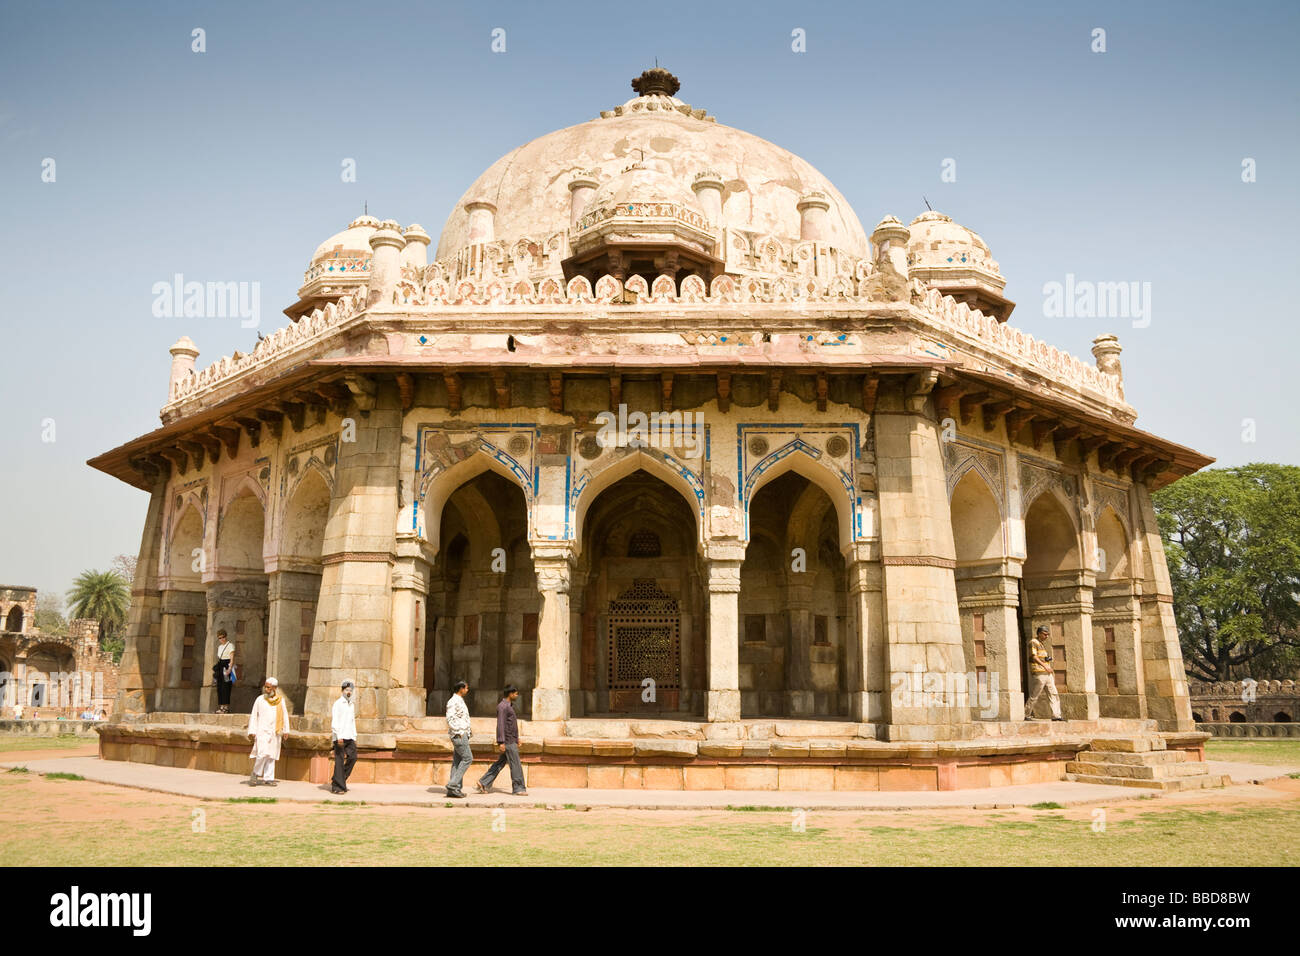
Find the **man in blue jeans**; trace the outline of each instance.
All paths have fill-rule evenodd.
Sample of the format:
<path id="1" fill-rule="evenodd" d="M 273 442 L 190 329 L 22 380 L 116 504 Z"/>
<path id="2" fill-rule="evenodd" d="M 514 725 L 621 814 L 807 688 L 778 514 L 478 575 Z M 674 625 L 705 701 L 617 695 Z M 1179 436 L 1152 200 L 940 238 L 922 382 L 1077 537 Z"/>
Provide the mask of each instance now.
<path id="1" fill-rule="evenodd" d="M 456 682 L 453 695 L 448 700 L 446 710 L 446 718 L 454 752 L 452 769 L 445 790 L 446 796 L 454 798 L 463 798 L 463 777 L 472 760 L 472 754 L 470 745 L 471 727 L 470 717 L 464 698 L 470 688 L 466 681 L 462 680 Z"/>
<path id="2" fill-rule="evenodd" d="M 479 793 L 489 793 L 496 777 L 508 762 L 510 767 L 513 795 L 527 795 L 522 768 L 519 757 L 517 719 L 513 705 L 518 696 L 518 689 L 510 684 L 503 690 L 497 710 L 497 721 L 496 738 L 499 754 L 498 758 L 478 782 L 477 789 Z"/>

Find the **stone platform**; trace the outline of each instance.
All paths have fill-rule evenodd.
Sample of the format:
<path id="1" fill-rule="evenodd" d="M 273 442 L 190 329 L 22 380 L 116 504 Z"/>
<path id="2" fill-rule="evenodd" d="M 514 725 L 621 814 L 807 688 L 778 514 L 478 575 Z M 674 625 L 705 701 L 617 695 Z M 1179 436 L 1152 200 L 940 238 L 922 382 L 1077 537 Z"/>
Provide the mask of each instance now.
<path id="1" fill-rule="evenodd" d="M 926 742 L 875 740 L 873 725 L 850 722 L 759 719 L 718 723 L 630 719 L 626 720 L 584 719 L 545 723 L 520 721 L 520 751 L 528 786 L 597 789 L 808 791 L 940 791 L 1056 782 L 1066 779 L 1066 766 L 1100 739 L 1158 740 L 1167 749 L 1186 751 L 1191 761 L 1203 760 L 1204 733 L 1158 733 L 1153 721 L 1110 719 L 1058 722 L 979 723 L 985 735 L 971 739 Z M 238 774 L 250 772 L 247 718 L 239 715 L 156 713 L 130 717 L 99 727 L 101 758 Z M 447 780 L 452 749 L 441 717 L 359 722 L 358 761 L 351 780 L 360 783 L 441 785 Z M 294 718 L 276 771 L 280 779 L 324 783 L 332 770 L 330 738 L 317 721 Z M 471 745 L 476 762 L 495 759 L 495 719 L 474 718 Z"/>

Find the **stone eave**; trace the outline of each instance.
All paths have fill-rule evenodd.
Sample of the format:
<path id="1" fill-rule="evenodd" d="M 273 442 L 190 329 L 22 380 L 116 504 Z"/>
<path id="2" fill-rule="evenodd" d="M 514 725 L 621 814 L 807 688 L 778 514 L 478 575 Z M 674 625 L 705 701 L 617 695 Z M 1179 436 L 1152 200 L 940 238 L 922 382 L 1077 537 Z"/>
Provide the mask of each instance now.
<path id="1" fill-rule="evenodd" d="M 155 472 L 163 465 L 159 462 L 160 452 L 198 435 L 203 435 L 201 443 L 213 441 L 208 433 L 214 428 L 235 428 L 234 420 L 248 415 L 259 407 L 283 398 L 287 391 L 304 387 L 324 377 L 322 369 L 307 363 L 250 390 L 230 397 L 189 415 L 179 418 L 86 461 L 89 466 L 143 490 L 152 490 Z"/>
<path id="2" fill-rule="evenodd" d="M 1145 431 L 1080 402 L 1042 393 L 1029 383 L 993 373 L 960 366 L 943 376 L 935 394 L 940 416 L 960 416 L 965 426 L 980 421 L 986 431 L 992 431 L 1000 418 L 1015 442 L 1017 436 L 1032 440 L 1036 448 L 1050 438 L 1061 454 L 1064 444 L 1078 441 L 1077 450 L 1084 459 L 1097 450 L 1101 466 L 1137 480 L 1146 480 L 1154 490 L 1213 463 L 1215 459 Z"/>
<path id="3" fill-rule="evenodd" d="M 546 355 L 474 351 L 460 352 L 452 359 L 439 359 L 433 356 L 416 354 L 381 355 L 365 354 L 311 360 L 312 367 L 345 369 L 350 372 L 419 371 L 482 371 L 496 369 L 592 371 L 616 370 L 623 372 L 699 371 L 705 373 L 720 369 L 752 369 L 757 372 L 775 369 L 833 370 L 846 373 L 883 372 L 912 372 L 924 369 L 951 370 L 959 363 L 933 357 L 894 354 L 837 356 L 798 351 L 748 355 L 720 348 L 717 355 L 596 354 L 577 356 L 560 353 Z"/>

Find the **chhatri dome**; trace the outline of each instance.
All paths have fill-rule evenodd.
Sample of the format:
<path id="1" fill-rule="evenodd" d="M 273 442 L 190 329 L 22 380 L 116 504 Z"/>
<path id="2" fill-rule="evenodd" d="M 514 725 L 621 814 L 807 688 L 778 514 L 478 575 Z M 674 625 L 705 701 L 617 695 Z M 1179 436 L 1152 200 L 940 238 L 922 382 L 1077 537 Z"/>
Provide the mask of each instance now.
<path id="1" fill-rule="evenodd" d="M 801 237 L 801 199 L 813 192 L 823 195 L 826 206 L 822 234 L 814 237 L 844 252 L 866 257 L 870 245 L 857 215 L 829 180 L 804 159 L 755 135 L 724 125 L 675 96 L 681 84 L 670 72 L 655 67 L 631 82 L 637 96 L 592 120 L 538 137 L 500 158 L 468 188 L 445 223 L 434 257 L 445 262 L 482 236 L 472 236 L 475 204 L 489 204 L 493 209 L 492 238 L 511 241 L 526 237 L 539 242 L 572 226 L 574 204 L 595 198 L 570 184 L 576 179 L 593 181 L 597 188 L 619 178 L 632 164 L 653 163 L 673 182 L 670 195 L 685 199 L 694 189 L 714 226 L 786 238 Z M 715 179 L 700 187 L 697 178 L 702 172 L 716 176 L 717 208 L 710 210 L 707 195 Z M 648 197 L 667 200 L 669 195 Z"/>
<path id="2" fill-rule="evenodd" d="M 1015 304 L 1001 295 L 1007 281 L 1002 276 L 988 246 L 978 234 L 941 213 L 930 210 L 912 219 L 907 249 L 909 275 L 1005 323 Z"/>

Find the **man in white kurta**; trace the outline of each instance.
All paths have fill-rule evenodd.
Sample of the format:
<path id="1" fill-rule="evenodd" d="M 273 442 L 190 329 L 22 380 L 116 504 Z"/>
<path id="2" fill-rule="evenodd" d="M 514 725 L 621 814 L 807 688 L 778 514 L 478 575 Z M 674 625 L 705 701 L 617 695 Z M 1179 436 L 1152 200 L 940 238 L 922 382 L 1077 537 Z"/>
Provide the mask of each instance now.
<path id="1" fill-rule="evenodd" d="M 265 681 L 263 695 L 255 701 L 250 717 L 247 735 L 254 741 L 250 757 L 255 761 L 249 781 L 250 787 L 260 784 L 274 786 L 278 785 L 274 778 L 275 761 L 279 758 L 283 734 L 289 730 L 289 716 L 284 697 L 278 692 L 278 681 L 272 676 Z"/>

